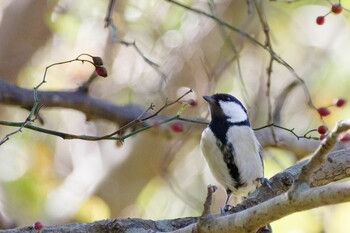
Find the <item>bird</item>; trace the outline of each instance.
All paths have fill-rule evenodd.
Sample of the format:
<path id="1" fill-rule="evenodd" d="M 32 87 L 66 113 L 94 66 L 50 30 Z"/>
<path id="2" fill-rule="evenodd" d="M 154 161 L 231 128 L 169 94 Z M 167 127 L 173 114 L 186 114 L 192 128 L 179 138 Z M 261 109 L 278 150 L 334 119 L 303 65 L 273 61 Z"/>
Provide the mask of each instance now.
<path id="1" fill-rule="evenodd" d="M 235 204 L 239 204 L 242 201 L 253 191 L 262 184 L 269 185 L 269 181 L 264 177 L 264 166 L 262 158 L 262 152 L 260 144 L 254 133 L 250 125 L 246 108 L 243 105 L 237 98 L 229 94 L 223 93 L 218 93 L 211 96 L 203 96 L 204 100 L 208 103 L 211 116 L 211 121 L 201 134 L 200 147 L 203 154 L 212 174 L 219 184 L 225 188 L 227 196 L 224 207 L 221 210 L 222 213 L 227 212 L 230 206 L 229 200 L 234 197 Z"/>

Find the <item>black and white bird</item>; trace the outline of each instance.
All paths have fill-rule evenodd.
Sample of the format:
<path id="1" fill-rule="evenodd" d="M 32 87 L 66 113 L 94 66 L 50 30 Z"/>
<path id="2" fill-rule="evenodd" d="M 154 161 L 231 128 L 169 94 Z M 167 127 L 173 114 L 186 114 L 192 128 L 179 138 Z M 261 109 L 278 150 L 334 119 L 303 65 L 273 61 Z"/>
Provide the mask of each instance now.
<path id="1" fill-rule="evenodd" d="M 200 146 L 203 154 L 215 179 L 226 189 L 227 197 L 223 211 L 227 211 L 229 206 L 228 202 L 232 194 L 235 199 L 235 204 L 239 203 L 253 191 L 262 183 L 269 182 L 264 178 L 264 168 L 261 153 L 261 147 L 250 125 L 246 109 L 238 99 L 228 94 L 217 93 L 211 96 L 202 96 L 208 102 L 211 115 L 211 121 L 208 126 L 203 132 L 201 136 Z"/>

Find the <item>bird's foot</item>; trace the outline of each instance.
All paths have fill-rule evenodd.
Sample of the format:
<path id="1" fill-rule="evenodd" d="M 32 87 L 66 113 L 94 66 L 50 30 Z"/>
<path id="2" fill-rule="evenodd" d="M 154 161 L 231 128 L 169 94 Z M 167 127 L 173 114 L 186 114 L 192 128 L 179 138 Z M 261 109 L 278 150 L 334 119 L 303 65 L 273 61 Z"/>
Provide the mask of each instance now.
<path id="1" fill-rule="evenodd" d="M 223 214 L 227 213 L 232 206 L 227 204 L 224 204 L 226 205 L 222 208 L 220 208 L 221 215 L 222 214 Z"/>
<path id="2" fill-rule="evenodd" d="M 261 184 L 266 186 L 270 189 L 272 189 L 271 184 L 271 183 L 268 179 L 264 177 L 260 177 L 259 179 L 258 177 L 258 180 Z"/>

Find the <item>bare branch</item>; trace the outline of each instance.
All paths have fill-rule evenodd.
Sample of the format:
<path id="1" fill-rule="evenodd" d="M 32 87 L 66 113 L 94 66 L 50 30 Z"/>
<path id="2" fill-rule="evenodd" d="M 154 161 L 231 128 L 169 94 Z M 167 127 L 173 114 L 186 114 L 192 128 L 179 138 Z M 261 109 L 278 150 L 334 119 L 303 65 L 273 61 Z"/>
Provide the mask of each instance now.
<path id="1" fill-rule="evenodd" d="M 294 90 L 296 86 L 297 88 L 298 83 L 297 81 L 293 81 L 283 89 L 283 90 L 276 99 L 275 108 L 274 107 L 273 118 L 275 123 L 279 124 L 281 120 L 281 111 L 285 102 L 286 99 L 293 89 Z"/>
<path id="2" fill-rule="evenodd" d="M 144 110 L 141 106 L 131 105 L 119 106 L 103 100 L 92 97 L 83 92 L 77 91 L 67 92 L 69 91 L 38 91 L 38 96 L 40 100 L 40 104 L 42 104 L 46 107 L 61 107 L 75 109 L 84 113 L 87 117 L 87 119 L 105 119 L 118 124 L 123 125 L 138 117 Z M 5 82 L 0 79 L 0 102 L 4 104 L 15 105 L 28 109 L 32 107 L 34 103 L 33 94 L 34 96 L 34 91 L 29 89 L 22 88 Z"/>
<path id="3" fill-rule="evenodd" d="M 283 194 L 258 205 L 241 212 L 213 218 L 207 224 L 207 228 L 204 230 L 202 225 L 200 229 L 204 232 L 233 232 L 238 233 L 255 232 L 262 226 L 266 225 L 270 222 L 281 218 L 282 217 L 298 211 L 307 210 L 320 206 L 333 204 L 350 201 L 350 181 L 337 183 L 311 189 L 300 193 L 292 199 L 289 198 L 288 193 Z M 197 232 L 197 222 L 184 228 L 171 232 L 174 233 L 188 233 Z"/>
<path id="4" fill-rule="evenodd" d="M 207 195 L 204 205 L 204 207 L 201 217 L 204 217 L 210 214 L 210 210 L 212 202 L 212 196 L 217 189 L 217 187 L 213 185 L 208 185 L 207 190 Z"/>
<path id="5" fill-rule="evenodd" d="M 96 140 L 99 140 L 108 139 L 112 136 L 118 134 L 118 135 L 122 135 L 125 130 L 132 127 L 136 126 L 138 124 L 146 121 L 157 116 L 161 112 L 168 107 L 174 104 L 179 102 L 183 97 L 192 92 L 192 89 L 190 89 L 181 96 L 175 100 L 173 101 L 169 101 L 167 100 L 166 102 L 161 108 L 151 115 L 145 116 L 148 111 L 154 109 L 154 107 L 153 103 L 143 112 L 135 119 L 126 124 L 116 131 L 114 132 L 101 137 L 97 137 Z M 151 126 L 147 125 L 141 129 L 131 132 L 130 134 L 119 137 L 118 137 L 121 142 L 126 138 L 136 134 L 137 133 L 145 130 L 150 128 Z M 160 125 L 176 119 L 181 115 L 179 113 L 177 116 L 166 119 L 159 122 L 157 123 Z"/>
<path id="6" fill-rule="evenodd" d="M 104 26 L 105 28 L 109 26 L 110 25 L 112 21 L 112 17 L 114 5 L 116 1 L 114 0 L 109 0 L 109 2 L 106 15 L 104 20 L 105 22 Z"/>
<path id="7" fill-rule="evenodd" d="M 38 97 L 45 108 L 56 107 L 71 108 L 83 112 L 88 120 L 95 119 L 104 119 L 115 123 L 122 126 L 127 124 L 144 115 L 145 109 L 141 106 L 130 104 L 124 106 L 116 105 L 104 100 L 95 98 L 89 95 L 84 91 L 77 90 L 72 92 L 64 91 L 38 91 Z M 293 152 L 300 158 L 314 151 L 320 143 L 319 140 L 312 140 L 305 136 L 299 136 L 292 131 L 275 125 L 256 129 L 256 134 L 260 142 L 263 147 L 279 147 Z M 18 87 L 0 80 L 0 103 L 10 105 L 15 105 L 20 106 L 26 109 L 31 109 L 34 103 L 33 95 L 34 91 L 32 90 Z M 207 123 L 204 119 L 190 119 L 179 116 L 175 119 L 184 122 L 188 122 L 188 128 L 191 128 L 192 132 L 198 134 L 203 130 Z M 162 122 L 174 116 L 158 115 L 151 120 L 153 121 Z M 19 127 L 19 124 L 24 122 L 3 122 L 1 124 L 12 126 Z M 50 132 L 46 132 L 38 126 L 30 126 L 31 129 L 46 133 L 53 134 Z M 141 127 L 149 126 L 149 122 L 145 119 L 138 125 Z M 69 138 L 73 138 L 73 135 L 63 133 L 60 137 Z M 345 143 L 337 143 L 336 149 L 344 148 Z M 271 128 L 274 127 L 276 140 L 272 139 Z"/>
<path id="8" fill-rule="evenodd" d="M 149 110 L 154 108 L 153 103 L 149 108 L 145 110 L 140 106 L 132 105 L 118 106 L 103 100 L 97 99 L 88 95 L 85 91 L 78 90 L 73 92 L 43 92 L 36 90 L 30 90 L 18 87 L 7 83 L 0 80 L 0 102 L 12 105 L 19 105 L 27 109 L 31 108 L 33 113 L 37 113 L 37 106 L 54 107 L 63 107 L 75 109 L 85 113 L 88 119 L 106 119 L 123 126 L 116 131 L 103 136 L 76 135 L 62 132 L 55 131 L 31 125 L 34 118 L 30 115 L 25 122 L 16 122 L 0 121 L 0 124 L 15 127 L 19 127 L 19 129 L 12 133 L 5 136 L 0 142 L 1 144 L 7 141 L 11 135 L 20 132 L 23 128 L 27 128 L 48 134 L 58 136 L 64 139 L 78 139 L 92 141 L 102 140 L 106 139 L 113 140 L 123 140 L 127 138 L 152 127 L 152 125 L 146 123 L 146 121 L 157 116 L 166 108 L 180 101 L 183 97 L 192 91 L 191 89 L 175 100 L 166 102 L 159 110 L 152 114 L 146 114 Z M 162 115 L 157 119 L 159 125 L 178 119 L 182 121 L 194 123 L 203 123 L 194 119 L 189 119 L 181 118 L 180 115 L 174 116 L 166 116 Z M 136 125 L 141 128 L 137 129 L 126 135 L 122 135 L 125 130 Z M 40 104 L 31 98 L 35 92 L 39 101 L 40 98 Z M 123 136 L 113 136 L 118 134 Z M 35 105 L 36 107 L 29 107 Z"/>
<path id="9" fill-rule="evenodd" d="M 266 186 L 262 186 L 258 189 L 246 200 L 241 204 L 231 209 L 230 212 L 238 212 L 256 205 L 288 191 L 292 186 L 297 179 L 303 166 L 308 163 L 309 159 L 305 159 L 273 176 L 270 180 L 272 189 Z M 350 177 L 350 173 L 348 172 L 350 168 L 350 150 L 348 149 L 331 152 L 328 156 L 328 158 L 314 173 L 310 185 L 312 187 L 317 187 L 329 184 Z"/>
<path id="10" fill-rule="evenodd" d="M 307 161 L 301 162 L 287 169 L 271 178 L 272 184 L 272 191 L 269 187 L 262 186 L 240 205 L 231 209 L 229 214 L 225 216 L 215 215 L 211 216 L 210 221 L 206 221 L 206 225 L 201 224 L 200 229 L 206 232 L 256 232 L 260 227 L 289 214 L 318 207 L 320 206 L 345 202 L 350 201 L 350 181 L 335 183 L 332 182 L 347 178 L 350 176 L 347 171 L 350 167 L 350 157 L 349 159 L 350 150 L 338 151 L 329 155 L 331 162 L 327 162 L 316 171 L 315 176 L 331 174 L 332 177 L 327 182 L 322 184 L 316 181 L 311 182 L 313 186 L 322 185 L 324 186 L 316 187 L 300 192 L 298 192 L 290 199 L 290 192 L 295 192 L 292 190 L 288 191 L 292 185 L 294 180 L 298 177 L 302 167 Z M 193 223 L 185 228 L 174 231 L 173 233 L 197 232 L 199 223 Z M 338 177 L 339 173 L 344 176 Z"/>
<path id="11" fill-rule="evenodd" d="M 267 22 L 266 16 L 264 12 L 263 6 L 263 2 L 258 1 L 254 0 L 254 4 L 260 20 L 261 24 L 263 28 L 263 31 L 265 35 L 265 46 L 266 46 L 272 51 L 273 51 L 272 42 L 271 44 L 270 35 L 270 28 Z M 271 93 L 271 82 L 273 67 L 273 63 L 275 59 L 275 58 L 271 53 L 270 55 L 270 59 L 268 68 L 266 69 L 267 75 L 267 79 L 266 86 L 267 90 L 266 91 L 266 95 L 268 103 L 268 122 L 266 123 L 270 124 L 274 121 L 272 112 Z"/>
<path id="12" fill-rule="evenodd" d="M 30 126 L 31 121 L 28 117 L 25 121 L 26 122 L 22 122 L 18 124 L 18 129 L 4 136 L 4 138 L 0 141 L 0 145 L 1 145 L 10 139 L 11 136 L 20 132 L 22 132 L 22 129 L 27 127 Z"/>
<path id="13" fill-rule="evenodd" d="M 348 178 L 350 175 L 347 171 L 350 169 L 350 150 L 344 150 L 331 153 L 328 160 L 316 171 L 314 177 L 327 180 L 326 183 L 318 182 L 321 180 L 316 179 L 310 184 L 314 186 L 324 185 L 322 186 L 313 188 L 297 194 L 291 199 L 288 198 L 288 190 L 299 175 L 300 169 L 307 161 L 301 162 L 277 174 L 269 180 L 272 181 L 272 189 L 262 186 L 240 205 L 230 210 L 230 214 L 224 216 L 216 215 L 211 215 L 207 216 L 206 221 L 200 226 L 200 230 L 208 230 L 205 232 L 252 232 L 260 226 L 266 225 L 269 222 L 295 212 L 310 209 L 315 207 L 343 202 L 350 201 L 350 182 L 331 183 L 341 179 Z M 106 220 L 89 223 L 79 223 L 60 226 L 44 226 L 44 232 L 111 232 L 109 231 L 118 232 L 175 232 L 179 233 L 188 232 L 198 232 L 197 226 L 199 219 L 198 217 L 188 217 L 175 219 L 154 221 L 139 219 L 118 219 Z M 23 232 L 34 231 L 33 226 L 21 228 L 4 231 L 4 233 L 19 233 Z"/>
<path id="14" fill-rule="evenodd" d="M 95 233 L 118 232 L 122 233 L 133 232 L 143 233 L 156 232 L 168 232 L 180 228 L 196 221 L 199 218 L 189 217 L 188 218 L 167 220 L 162 220 L 156 221 L 139 219 L 133 218 L 121 219 L 117 219 L 103 220 L 90 223 L 77 223 L 59 226 L 44 226 L 42 232 L 53 233 L 69 233 L 73 232 L 78 233 L 94 232 Z M 1 232 L 5 233 L 18 233 L 31 232 L 36 233 L 39 231 L 34 230 L 32 226 L 20 228 L 9 230 L 5 230 Z"/>
<path id="15" fill-rule="evenodd" d="M 227 225 L 228 228 L 233 229 L 237 232 L 252 232 L 258 228 L 282 217 L 299 211 L 306 210 L 325 205 L 335 204 L 350 201 L 350 183 L 348 180 L 347 182 L 335 183 L 320 187 L 313 188 L 303 192 L 298 192 L 293 199 L 290 199 L 288 193 L 283 194 L 258 205 L 232 216 L 227 216 L 222 219 L 223 223 L 221 227 Z M 236 231 L 233 227 L 238 225 L 243 227 Z"/>
<path id="16" fill-rule="evenodd" d="M 272 125 L 271 127 L 262 127 L 258 129 L 255 129 L 255 133 L 261 145 L 265 148 L 272 147 L 276 147 L 287 150 L 287 151 L 291 151 L 295 154 L 297 158 L 302 158 L 306 155 L 312 153 L 316 149 L 320 142 L 319 140 L 315 140 L 308 138 L 299 136 L 295 134 L 293 130 L 288 130 L 282 127 Z M 272 128 L 274 128 L 272 132 Z M 273 134 L 274 131 L 274 136 Z"/>
<path id="17" fill-rule="evenodd" d="M 269 47 L 260 42 L 256 39 L 247 33 L 241 30 L 218 18 L 213 15 L 198 9 L 190 7 L 191 6 L 186 5 L 174 0 L 164 0 L 166 1 L 190 11 L 194 12 L 195 13 L 203 15 L 213 20 L 223 26 L 237 33 L 238 33 L 247 39 L 254 44 L 260 47 L 268 52 L 274 60 L 285 67 L 299 82 L 301 86 L 302 86 L 308 102 L 309 106 L 314 109 L 318 109 L 313 104 L 311 96 L 307 87 L 304 80 L 298 75 L 291 65 L 290 65 L 274 51 Z"/>
<path id="18" fill-rule="evenodd" d="M 137 46 L 135 41 L 131 42 L 125 41 L 126 40 L 121 40 L 118 42 L 128 47 L 129 46 L 133 47 L 137 53 L 141 56 L 144 61 L 156 71 L 161 78 L 163 82 L 164 82 L 166 78 L 166 74 L 161 71 L 159 65 L 144 55 L 144 54 L 138 46 Z"/>
<path id="19" fill-rule="evenodd" d="M 304 165 L 300 174 L 298 178 L 298 181 L 295 186 L 295 189 L 299 188 L 301 185 L 305 184 L 309 184 L 311 179 L 312 179 L 312 175 L 316 169 L 317 169 L 323 164 L 326 159 L 327 155 L 329 152 L 335 145 L 337 141 L 339 134 L 350 129 L 350 120 L 348 119 L 343 121 L 338 122 L 336 126 L 327 136 L 321 143 L 317 150 L 313 153 L 312 157 L 308 163 Z"/>
<path id="20" fill-rule="evenodd" d="M 240 52 L 232 41 L 225 28 L 220 23 L 219 25 L 218 23 L 221 36 L 227 44 L 232 51 L 233 53 L 233 57 L 228 61 L 226 65 L 222 67 L 225 68 L 233 61 L 235 61 L 237 68 L 238 76 L 242 87 L 242 91 L 245 101 L 249 96 L 249 94 L 243 78 L 241 67 L 240 56 L 239 52 Z M 218 17 L 216 13 L 214 0 L 210 0 L 208 4 L 212 15 L 216 17 Z"/>

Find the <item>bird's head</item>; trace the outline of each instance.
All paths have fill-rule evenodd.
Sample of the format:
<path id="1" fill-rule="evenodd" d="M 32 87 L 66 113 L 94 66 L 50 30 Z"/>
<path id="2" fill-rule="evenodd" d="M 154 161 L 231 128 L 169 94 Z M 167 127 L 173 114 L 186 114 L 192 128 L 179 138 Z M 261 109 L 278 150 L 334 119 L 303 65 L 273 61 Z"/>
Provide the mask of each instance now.
<path id="1" fill-rule="evenodd" d="M 247 111 L 240 101 L 238 99 L 231 95 L 222 93 L 218 93 L 211 96 L 203 96 L 204 99 L 208 102 L 210 111 L 211 113 L 212 120 L 215 119 L 219 119 L 226 120 L 233 123 L 248 121 L 248 118 Z"/>

